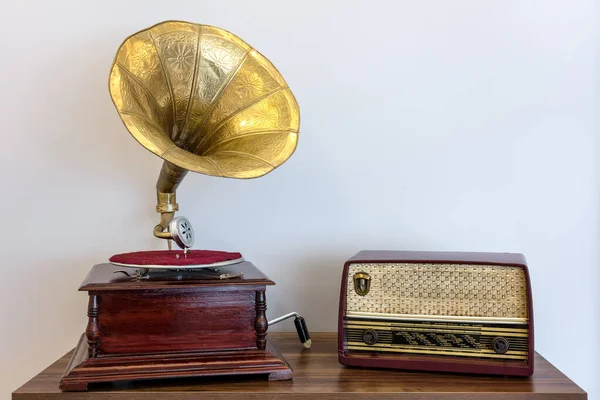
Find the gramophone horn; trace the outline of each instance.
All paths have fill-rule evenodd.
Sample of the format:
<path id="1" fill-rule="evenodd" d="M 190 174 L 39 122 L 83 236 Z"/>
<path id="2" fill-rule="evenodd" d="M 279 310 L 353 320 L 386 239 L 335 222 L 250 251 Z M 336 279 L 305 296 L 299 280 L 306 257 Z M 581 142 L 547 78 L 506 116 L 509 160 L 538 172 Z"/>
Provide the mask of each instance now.
<path id="1" fill-rule="evenodd" d="M 208 175 L 232 178 L 255 178 L 269 173 L 287 160 L 296 148 L 299 126 L 299 110 L 297 102 L 282 76 L 268 60 L 245 42 L 231 33 L 216 27 L 177 21 L 166 21 L 141 31 L 127 38 L 118 50 L 111 70 L 109 84 L 112 99 L 126 128 L 142 146 L 165 160 L 156 185 L 158 201 L 157 211 L 161 213 L 161 220 L 155 229 L 155 236 L 171 239 L 169 232 L 164 232 L 178 209 L 175 192 L 188 170 Z"/>

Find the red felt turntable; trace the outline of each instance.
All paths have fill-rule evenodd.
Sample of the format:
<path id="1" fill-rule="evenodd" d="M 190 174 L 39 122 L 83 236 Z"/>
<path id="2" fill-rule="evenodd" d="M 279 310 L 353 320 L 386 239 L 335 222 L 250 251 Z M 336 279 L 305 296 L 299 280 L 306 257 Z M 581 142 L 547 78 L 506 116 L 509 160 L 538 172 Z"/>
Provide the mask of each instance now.
<path id="1" fill-rule="evenodd" d="M 241 254 L 237 252 L 231 252 L 208 250 L 189 250 L 184 250 L 142 251 L 116 254 L 110 258 L 109 262 L 117 266 L 154 269 L 187 269 L 216 268 L 240 263 L 244 260 Z"/>

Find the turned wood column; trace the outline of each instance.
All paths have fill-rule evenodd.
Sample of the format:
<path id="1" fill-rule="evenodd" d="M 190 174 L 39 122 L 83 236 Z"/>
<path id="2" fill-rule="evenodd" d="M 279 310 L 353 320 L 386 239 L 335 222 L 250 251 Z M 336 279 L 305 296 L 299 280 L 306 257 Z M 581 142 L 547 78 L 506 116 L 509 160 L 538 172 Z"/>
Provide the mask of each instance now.
<path id="1" fill-rule="evenodd" d="M 88 309 L 87 313 L 88 317 L 88 324 L 86 330 L 86 334 L 88 345 L 88 354 L 89 358 L 93 358 L 97 357 L 100 332 L 98 321 L 98 299 L 97 295 L 89 295 Z"/>
<path id="2" fill-rule="evenodd" d="M 256 316 L 254 325 L 256 333 L 256 342 L 258 350 L 264 350 L 266 347 L 266 338 L 268 326 L 268 322 L 266 316 L 266 304 L 265 289 L 256 291 L 255 298 L 255 302 Z"/>

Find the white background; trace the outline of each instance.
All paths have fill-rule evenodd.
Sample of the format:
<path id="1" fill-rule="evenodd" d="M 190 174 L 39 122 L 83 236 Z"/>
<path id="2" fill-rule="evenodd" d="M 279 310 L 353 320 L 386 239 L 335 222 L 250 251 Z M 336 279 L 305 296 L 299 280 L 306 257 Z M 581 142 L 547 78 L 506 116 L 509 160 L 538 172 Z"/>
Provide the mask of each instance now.
<path id="1" fill-rule="evenodd" d="M 180 207 L 196 227 L 197 247 L 240 251 L 279 284 L 268 291 L 268 317 L 295 310 L 304 315 L 312 331 L 335 331 L 342 262 L 360 249 L 394 249 L 523 252 L 530 264 L 534 298 L 537 350 L 596 398 L 600 398 L 599 254 L 598 129 L 598 13 L 593 1 L 461 0 L 364 2 L 335 1 L 70 1 L 2 1 L 0 35 L 0 183 L 0 324 L 1 393 L 3 398 L 75 345 L 85 327 L 86 296 L 76 290 L 91 267 L 118 252 L 163 246 L 150 235 L 156 221 L 154 185 L 162 162 L 138 145 L 123 127 L 107 92 L 108 73 L 115 52 L 126 36 L 162 20 L 179 19 L 219 26 L 235 33 L 268 57 L 279 68 L 298 99 L 302 115 L 299 145 L 296 154 L 278 170 L 258 180 L 240 181 L 189 174 L 179 189 Z M 291 321 L 279 329 L 294 330 Z"/>

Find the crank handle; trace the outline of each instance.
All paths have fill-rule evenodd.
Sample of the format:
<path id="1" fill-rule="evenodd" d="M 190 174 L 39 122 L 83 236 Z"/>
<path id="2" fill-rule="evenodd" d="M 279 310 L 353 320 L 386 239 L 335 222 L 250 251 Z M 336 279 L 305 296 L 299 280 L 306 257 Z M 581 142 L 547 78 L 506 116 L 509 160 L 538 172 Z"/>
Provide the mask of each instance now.
<path id="1" fill-rule="evenodd" d="M 297 313 L 293 312 L 274 319 L 268 322 L 269 326 L 273 325 L 282 321 L 290 318 L 295 317 L 294 322 L 300 340 L 305 348 L 310 348 L 312 344 L 307 326 L 304 318 Z"/>

